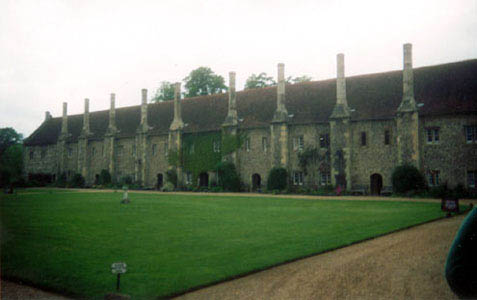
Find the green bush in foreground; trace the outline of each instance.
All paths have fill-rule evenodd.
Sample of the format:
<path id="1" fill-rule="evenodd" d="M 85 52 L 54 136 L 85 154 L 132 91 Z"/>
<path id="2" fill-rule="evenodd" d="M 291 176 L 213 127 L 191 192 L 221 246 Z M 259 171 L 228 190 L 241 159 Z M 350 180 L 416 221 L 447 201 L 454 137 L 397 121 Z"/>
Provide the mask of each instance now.
<path id="1" fill-rule="evenodd" d="M 395 168 L 392 174 L 393 192 L 397 194 L 405 194 L 411 192 L 423 191 L 426 187 L 424 176 L 421 174 L 417 168 L 411 165 L 403 165 Z"/>
<path id="2" fill-rule="evenodd" d="M 234 164 L 230 162 L 220 162 L 216 167 L 218 174 L 218 181 L 217 185 L 222 189 L 215 189 L 218 191 L 223 191 L 221 190 L 236 192 L 240 192 L 240 179 L 238 175 Z"/>
<path id="3" fill-rule="evenodd" d="M 267 188 L 269 191 L 278 190 L 278 191 L 285 190 L 287 187 L 288 175 L 287 170 L 281 167 L 276 167 L 271 169 L 268 177 L 267 184 Z"/>

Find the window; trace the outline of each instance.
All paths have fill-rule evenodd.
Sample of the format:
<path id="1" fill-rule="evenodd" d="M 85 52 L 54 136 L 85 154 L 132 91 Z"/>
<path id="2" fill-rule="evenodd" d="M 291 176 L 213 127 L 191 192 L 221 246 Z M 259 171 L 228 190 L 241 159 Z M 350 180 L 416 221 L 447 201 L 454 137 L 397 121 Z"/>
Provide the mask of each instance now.
<path id="1" fill-rule="evenodd" d="M 72 157 L 73 153 L 71 152 L 73 152 L 71 147 L 68 147 L 67 150 L 68 156 L 71 157 Z"/>
<path id="2" fill-rule="evenodd" d="M 268 142 L 267 137 L 262 137 L 262 149 L 264 153 L 266 153 L 268 149 Z"/>
<path id="3" fill-rule="evenodd" d="M 42 149 L 41 152 L 41 159 L 44 159 L 46 156 L 46 149 Z"/>
<path id="4" fill-rule="evenodd" d="M 136 145 L 132 145 L 132 148 L 131 155 L 136 155 Z"/>
<path id="5" fill-rule="evenodd" d="M 195 144 L 191 144 L 189 150 L 189 154 L 194 154 L 195 152 Z M 220 152 L 220 149 L 219 150 Z"/>
<path id="6" fill-rule="evenodd" d="M 361 132 L 361 146 L 366 146 L 367 143 L 366 138 L 366 132 Z"/>
<path id="7" fill-rule="evenodd" d="M 323 186 L 330 185 L 331 183 L 331 175 L 329 171 L 327 172 L 323 172 L 321 173 L 321 177 L 320 184 Z"/>
<path id="8" fill-rule="evenodd" d="M 428 178 L 428 185 L 431 186 L 438 186 L 439 184 L 439 179 L 440 171 L 438 170 L 431 170 L 427 172 Z"/>
<path id="9" fill-rule="evenodd" d="M 30 151 L 29 156 L 30 160 L 33 160 L 34 158 L 34 151 L 32 151 L 34 150 Z"/>
<path id="10" fill-rule="evenodd" d="M 92 156 L 95 156 L 96 154 L 96 148 L 94 147 L 92 147 Z"/>
<path id="11" fill-rule="evenodd" d="M 384 144 L 386 145 L 390 145 L 390 130 L 385 130 L 384 135 Z"/>
<path id="12" fill-rule="evenodd" d="M 303 172 L 293 172 L 293 184 L 296 185 L 303 185 Z"/>
<path id="13" fill-rule="evenodd" d="M 104 158 L 104 144 L 101 148 L 101 154 Z"/>
<path id="14" fill-rule="evenodd" d="M 320 135 L 320 146 L 321 148 L 325 148 L 329 147 L 330 143 L 329 136 L 329 134 L 322 134 L 324 135 Z"/>
<path id="15" fill-rule="evenodd" d="M 246 138 L 245 143 L 245 150 L 248 152 L 250 152 L 251 145 L 250 144 L 250 138 Z"/>
<path id="16" fill-rule="evenodd" d="M 186 181 L 185 183 L 189 185 L 192 184 L 192 174 L 191 172 L 187 172 L 186 174 L 186 178 L 185 182 Z"/>
<path id="17" fill-rule="evenodd" d="M 168 146 L 168 142 L 165 142 L 164 145 L 164 151 L 166 158 L 168 156 L 168 152 L 169 150 Z"/>
<path id="18" fill-rule="evenodd" d="M 217 153 L 220 152 L 220 142 L 218 141 L 214 141 L 213 144 L 213 151 Z"/>
<path id="19" fill-rule="evenodd" d="M 155 155 L 156 154 L 156 150 L 157 146 L 156 144 L 152 144 L 152 155 Z"/>
<path id="20" fill-rule="evenodd" d="M 465 126 L 465 130 L 466 140 L 467 143 L 472 143 L 477 141 L 477 125 L 472 125 L 474 126 Z"/>
<path id="21" fill-rule="evenodd" d="M 475 184 L 477 176 L 477 171 L 467 171 L 467 179 L 468 187 L 471 188 L 475 188 L 476 186 Z"/>
<path id="22" fill-rule="evenodd" d="M 302 151 L 304 147 L 304 139 L 302 135 L 300 136 L 298 136 L 293 139 L 293 149 L 296 151 Z"/>
<path id="23" fill-rule="evenodd" d="M 427 138 L 427 143 L 430 144 L 437 144 L 439 141 L 439 128 L 426 128 Z"/>

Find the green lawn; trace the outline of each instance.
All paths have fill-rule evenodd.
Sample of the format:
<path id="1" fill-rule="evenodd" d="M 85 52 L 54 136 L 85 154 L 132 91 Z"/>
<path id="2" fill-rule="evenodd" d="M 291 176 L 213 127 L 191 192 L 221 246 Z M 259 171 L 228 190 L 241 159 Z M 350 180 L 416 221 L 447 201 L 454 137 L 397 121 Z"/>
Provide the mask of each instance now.
<path id="1" fill-rule="evenodd" d="M 121 292 L 137 298 L 151 298 L 173 294 L 294 259 L 345 245 L 398 229 L 441 217 L 440 203 L 315 200 L 187 195 L 155 194 L 130 194 L 131 204 L 120 205 L 121 193 L 42 192 L 36 193 L 20 193 L 16 195 L 0 196 L 1 238 L 1 275 L 7 278 L 17 279 L 67 294 L 90 298 L 102 298 L 107 292 L 114 292 L 116 280 L 110 269 L 111 263 L 123 261 L 128 265 L 127 273 L 121 277 Z"/>

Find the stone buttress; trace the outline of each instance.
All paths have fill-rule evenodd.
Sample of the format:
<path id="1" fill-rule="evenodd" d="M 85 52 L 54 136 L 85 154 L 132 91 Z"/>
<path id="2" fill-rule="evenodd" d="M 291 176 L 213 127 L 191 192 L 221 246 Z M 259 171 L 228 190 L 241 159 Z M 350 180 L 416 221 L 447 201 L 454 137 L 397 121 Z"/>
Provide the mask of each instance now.
<path id="1" fill-rule="evenodd" d="M 270 126 L 271 134 L 270 148 L 272 155 L 272 167 L 282 167 L 288 170 L 289 168 L 289 152 L 288 145 L 289 143 L 288 112 L 285 105 L 285 85 L 284 64 L 279 62 L 278 67 L 278 75 L 277 98 L 277 106 Z"/>
<path id="2" fill-rule="evenodd" d="M 90 130 L 89 115 L 89 99 L 85 99 L 84 104 L 83 125 L 81 133 L 78 139 L 78 173 L 82 175 L 86 183 L 90 183 L 89 176 L 89 163 L 90 155 L 88 155 L 88 139 L 91 134 Z"/>
<path id="3" fill-rule="evenodd" d="M 229 142 L 229 137 L 233 138 L 238 139 L 237 133 L 238 127 L 238 118 L 236 101 L 235 72 L 229 72 L 229 91 L 228 108 L 228 112 L 225 120 L 222 126 L 222 137 L 223 143 L 227 136 L 227 142 Z M 234 163 L 234 164 L 238 170 L 238 156 L 236 150 L 231 153 L 227 155 L 223 156 L 224 161 L 228 161 Z M 223 151 L 226 149 L 222 149 Z M 238 142 L 238 140 L 235 141 Z"/>
<path id="4" fill-rule="evenodd" d="M 169 150 L 169 156 L 174 154 L 175 152 L 177 161 L 176 160 L 175 165 L 170 165 L 171 168 L 175 168 L 177 175 L 177 183 L 180 188 L 183 182 L 182 173 L 182 164 L 181 160 L 182 152 L 182 136 L 184 125 L 181 114 L 181 106 L 180 95 L 181 85 L 178 81 L 176 84 L 175 82 L 174 105 L 174 118 L 170 126 L 169 131 L 169 138 L 168 142 Z"/>
<path id="5" fill-rule="evenodd" d="M 351 180 L 351 153 L 352 149 L 351 136 L 351 113 L 347 103 L 346 90 L 346 82 L 344 68 L 344 54 L 337 54 L 337 78 L 336 82 L 337 86 L 336 91 L 337 101 L 330 116 L 330 139 L 331 173 L 331 182 L 333 186 L 338 185 L 347 190 L 350 190 L 352 185 Z"/>
<path id="6" fill-rule="evenodd" d="M 147 184 L 147 180 L 146 176 L 147 172 L 147 166 L 148 132 L 150 128 L 148 124 L 147 115 L 148 115 L 147 96 L 147 89 L 142 89 L 141 115 L 141 119 L 140 124 L 136 132 L 135 143 L 134 159 L 135 171 L 135 181 L 139 183 L 142 187 Z"/>
<path id="7" fill-rule="evenodd" d="M 116 181 L 116 176 L 115 171 L 116 173 L 115 162 L 115 145 L 116 135 L 118 132 L 116 125 L 116 120 L 115 115 L 116 117 L 115 106 L 115 94 L 111 93 L 110 97 L 109 124 L 104 139 L 103 149 L 105 158 L 107 165 L 107 169 L 109 172 L 113 181 Z"/>
<path id="8" fill-rule="evenodd" d="M 396 116 L 397 134 L 398 165 L 411 164 L 419 168 L 419 140 L 418 129 L 419 124 L 418 111 L 414 95 L 413 67 L 412 66 L 412 44 L 404 44 L 403 49 L 403 94 L 402 101 L 397 110 Z"/>
<path id="9" fill-rule="evenodd" d="M 67 140 L 70 135 L 68 132 L 68 124 L 67 107 L 67 103 L 63 101 L 63 110 L 62 115 L 61 132 L 57 143 L 58 159 L 58 163 L 57 178 L 61 178 L 60 177 L 62 173 L 66 172 L 67 148 Z"/>

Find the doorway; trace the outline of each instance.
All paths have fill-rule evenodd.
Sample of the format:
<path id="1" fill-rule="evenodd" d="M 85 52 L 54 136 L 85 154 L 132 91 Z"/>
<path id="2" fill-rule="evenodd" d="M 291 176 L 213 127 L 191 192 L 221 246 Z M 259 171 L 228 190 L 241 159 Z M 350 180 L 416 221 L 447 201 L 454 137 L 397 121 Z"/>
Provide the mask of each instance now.
<path id="1" fill-rule="evenodd" d="M 209 177 L 208 173 L 204 172 L 199 174 L 199 186 L 202 187 L 208 187 L 209 183 Z"/>
<path id="2" fill-rule="evenodd" d="M 380 174 L 376 173 L 370 176 L 370 190 L 372 195 L 380 195 L 382 188 L 382 177 Z"/>
<path id="3" fill-rule="evenodd" d="M 259 190 L 261 187 L 261 178 L 259 174 L 256 173 L 252 175 L 252 190 L 255 191 Z"/>
<path id="4" fill-rule="evenodd" d="M 163 175 L 164 174 L 160 173 L 158 174 L 157 175 L 157 189 L 161 189 L 163 185 Z"/>

